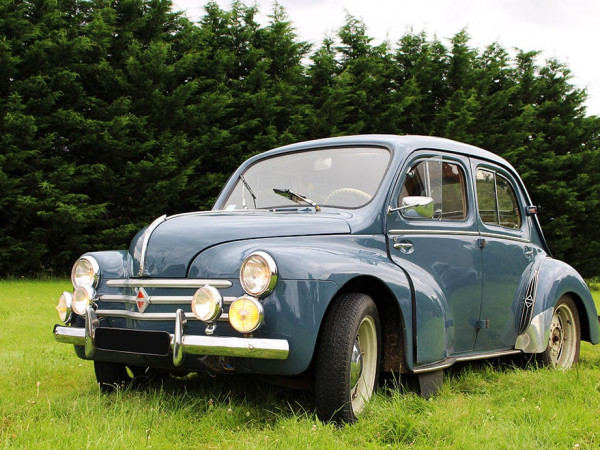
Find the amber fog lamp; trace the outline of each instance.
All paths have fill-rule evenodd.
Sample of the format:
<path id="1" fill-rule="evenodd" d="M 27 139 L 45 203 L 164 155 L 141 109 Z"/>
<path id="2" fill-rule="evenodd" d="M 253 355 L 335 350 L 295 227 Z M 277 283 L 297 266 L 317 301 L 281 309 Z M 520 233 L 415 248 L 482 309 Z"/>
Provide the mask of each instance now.
<path id="1" fill-rule="evenodd" d="M 100 271 L 98 262 L 92 256 L 85 256 L 77 260 L 72 269 L 71 276 L 71 280 L 74 287 L 76 288 L 80 286 L 87 286 L 95 288 L 98 284 L 100 276 Z"/>
<path id="2" fill-rule="evenodd" d="M 222 310 L 222 297 L 216 288 L 206 285 L 206 286 L 199 288 L 195 293 L 192 300 L 192 311 L 195 317 L 204 322 L 212 322 L 220 317 Z"/>
<path id="3" fill-rule="evenodd" d="M 57 312 L 61 321 L 66 324 L 70 322 L 72 317 L 72 304 L 73 296 L 68 292 L 63 292 L 59 299 L 58 304 L 56 308 Z"/>
<path id="4" fill-rule="evenodd" d="M 95 292 L 92 287 L 86 286 L 80 286 L 75 289 L 73 296 L 72 303 L 72 311 L 81 316 L 85 315 L 88 306 L 92 305 L 95 294 Z"/>
<path id="5" fill-rule="evenodd" d="M 228 315 L 231 326 L 237 331 L 245 334 L 253 332 L 263 323 L 264 313 L 262 305 L 257 299 L 248 296 L 244 296 L 237 299 L 231 304 Z"/>
<path id="6" fill-rule="evenodd" d="M 277 267 L 272 257 L 268 254 L 264 252 L 255 252 L 245 259 L 240 269 L 240 282 L 245 292 L 250 295 L 257 297 L 265 297 L 271 293 L 275 287 L 278 279 Z"/>

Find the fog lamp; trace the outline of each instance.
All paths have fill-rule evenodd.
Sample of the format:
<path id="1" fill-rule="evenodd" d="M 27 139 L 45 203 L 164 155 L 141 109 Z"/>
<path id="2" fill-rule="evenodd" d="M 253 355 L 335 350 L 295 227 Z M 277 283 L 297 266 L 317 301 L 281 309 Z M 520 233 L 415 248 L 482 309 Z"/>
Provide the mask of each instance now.
<path id="1" fill-rule="evenodd" d="M 252 254 L 244 261 L 240 269 L 240 282 L 245 292 L 250 295 L 257 297 L 264 297 L 270 294 L 274 289 L 278 279 L 277 267 L 273 259 L 268 253 L 258 251 Z"/>
<path id="2" fill-rule="evenodd" d="M 220 317 L 222 310 L 222 297 L 216 288 L 206 285 L 206 286 L 199 288 L 195 293 L 192 300 L 192 311 L 195 317 L 204 322 L 212 322 Z"/>
<path id="3" fill-rule="evenodd" d="M 72 303 L 73 297 L 71 293 L 67 292 L 63 292 L 59 299 L 56 309 L 58 313 L 59 317 L 62 322 L 66 324 L 70 322 L 72 317 Z"/>
<path id="4" fill-rule="evenodd" d="M 244 334 L 253 332 L 263 323 L 264 313 L 262 305 L 257 299 L 247 296 L 242 296 L 234 301 L 230 306 L 228 315 L 231 326 L 239 332 Z"/>
<path id="5" fill-rule="evenodd" d="M 73 296 L 72 303 L 72 311 L 81 316 L 85 315 L 88 306 L 92 305 L 93 300 L 95 296 L 95 292 L 94 289 L 88 286 L 80 286 L 75 289 Z"/>
<path id="6" fill-rule="evenodd" d="M 85 256 L 77 260 L 72 269 L 71 278 L 72 283 L 75 288 L 82 286 L 97 287 L 100 275 L 99 263 L 91 256 Z"/>

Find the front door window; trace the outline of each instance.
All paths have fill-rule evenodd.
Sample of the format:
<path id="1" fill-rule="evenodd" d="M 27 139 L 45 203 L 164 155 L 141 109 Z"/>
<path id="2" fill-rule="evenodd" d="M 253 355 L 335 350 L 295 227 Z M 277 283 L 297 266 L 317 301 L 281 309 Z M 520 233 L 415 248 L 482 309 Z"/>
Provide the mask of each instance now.
<path id="1" fill-rule="evenodd" d="M 467 208 L 465 178 L 464 171 L 458 164 L 433 158 L 418 162 L 408 171 L 397 203 L 401 206 L 403 197 L 416 196 L 431 197 L 434 201 L 435 213 L 433 219 L 442 220 L 464 220 L 467 216 Z"/>

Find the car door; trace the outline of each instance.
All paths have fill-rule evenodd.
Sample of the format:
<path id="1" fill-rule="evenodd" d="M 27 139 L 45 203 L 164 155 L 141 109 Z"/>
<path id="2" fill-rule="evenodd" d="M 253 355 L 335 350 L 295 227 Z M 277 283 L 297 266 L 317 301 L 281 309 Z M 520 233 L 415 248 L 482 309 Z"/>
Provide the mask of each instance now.
<path id="1" fill-rule="evenodd" d="M 514 347 L 517 334 L 515 316 L 518 310 L 518 296 L 522 289 L 524 274 L 529 274 L 537 249 L 532 245 L 523 206 L 523 199 L 517 187 L 516 181 L 508 171 L 500 167 L 473 159 L 472 164 L 476 187 L 478 211 L 478 225 L 482 241 L 483 273 L 482 305 L 475 350 L 484 351 L 507 349 Z"/>
<path id="2" fill-rule="evenodd" d="M 416 343 L 415 356 L 417 364 L 424 364 L 442 359 L 456 353 L 472 352 L 475 343 L 476 333 L 475 322 L 479 319 L 481 303 L 481 276 L 482 260 L 473 198 L 474 194 L 469 169 L 469 161 L 466 157 L 434 151 L 418 151 L 409 159 L 399 175 L 398 183 L 393 193 L 387 224 L 388 241 L 392 260 L 406 271 L 414 284 L 415 297 L 413 301 L 413 339 Z M 418 209 L 402 206 L 407 199 L 417 199 L 426 197 L 433 199 L 433 213 L 429 217 Z"/>

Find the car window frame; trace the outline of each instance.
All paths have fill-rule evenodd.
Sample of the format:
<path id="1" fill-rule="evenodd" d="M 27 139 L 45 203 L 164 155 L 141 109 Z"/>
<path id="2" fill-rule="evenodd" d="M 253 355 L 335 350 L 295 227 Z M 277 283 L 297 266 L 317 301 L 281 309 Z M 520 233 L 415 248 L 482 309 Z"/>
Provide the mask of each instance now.
<path id="1" fill-rule="evenodd" d="M 526 202 L 519 184 L 518 184 L 514 175 L 503 167 L 490 162 L 472 159 L 472 165 L 471 174 L 474 187 L 474 200 L 476 211 L 477 223 L 482 234 L 486 233 L 498 234 L 529 241 L 531 236 L 528 218 L 525 209 Z M 497 224 L 487 223 L 482 220 L 479 208 L 479 197 L 477 191 L 477 172 L 480 170 L 486 170 L 500 176 L 506 180 L 512 189 L 516 199 L 521 220 L 521 226 L 518 228 L 510 228 Z M 497 191 L 496 193 L 496 203 L 497 201 Z"/>
<path id="2" fill-rule="evenodd" d="M 230 179 L 226 184 L 218 198 L 223 197 L 221 208 L 225 211 L 243 211 L 246 209 L 240 208 L 227 208 L 227 204 L 234 192 L 239 182 L 240 175 L 245 176 L 247 172 L 260 163 L 269 160 L 290 155 L 328 150 L 334 150 L 353 149 L 357 150 L 369 148 L 383 150 L 387 152 L 389 157 L 385 168 L 382 172 L 378 185 L 371 199 L 359 206 L 349 207 L 344 207 L 336 205 L 321 205 L 317 202 L 320 208 L 330 208 L 343 211 L 353 211 L 362 209 L 373 203 L 376 198 L 380 196 L 386 180 L 393 165 L 394 153 L 390 147 L 384 145 L 374 144 L 349 144 L 343 145 L 318 146 L 300 149 L 292 151 L 276 153 L 256 159 L 248 164 L 243 164 L 232 174 Z M 247 208 L 247 210 L 260 210 L 269 211 L 304 208 L 307 205 L 291 204 L 287 203 L 281 205 L 253 208 Z M 234 182 L 229 186 L 231 179 Z"/>
<path id="3" fill-rule="evenodd" d="M 475 194 L 470 159 L 467 155 L 431 148 L 433 149 L 417 149 L 408 156 L 398 170 L 395 182 L 392 189 L 388 204 L 393 209 L 399 207 L 398 203 L 401 190 L 405 184 L 408 171 L 421 161 L 434 158 L 458 165 L 464 173 L 465 181 L 467 214 L 463 220 L 416 218 L 403 216 L 399 211 L 392 212 L 388 222 L 393 223 L 393 228 L 400 226 L 407 231 L 421 229 L 445 229 L 449 232 L 455 231 L 460 232 L 477 232 L 477 222 L 475 210 L 476 206 L 474 202 Z"/>

